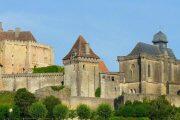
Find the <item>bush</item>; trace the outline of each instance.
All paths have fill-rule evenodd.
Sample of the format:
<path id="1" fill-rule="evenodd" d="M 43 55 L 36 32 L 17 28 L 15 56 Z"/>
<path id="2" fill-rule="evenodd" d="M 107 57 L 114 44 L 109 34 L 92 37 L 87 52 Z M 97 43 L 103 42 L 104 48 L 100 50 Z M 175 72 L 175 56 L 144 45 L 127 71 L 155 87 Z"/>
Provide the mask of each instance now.
<path id="1" fill-rule="evenodd" d="M 44 106 L 41 102 L 38 102 L 34 103 L 30 106 L 29 111 L 30 116 L 34 119 L 44 119 L 45 118 L 47 114 L 47 110 L 45 106 L 45 104 Z"/>
<path id="2" fill-rule="evenodd" d="M 55 73 L 59 72 L 64 73 L 64 67 L 60 66 L 53 65 L 53 66 L 42 67 L 36 68 L 37 67 L 33 68 L 33 73 Z"/>
<path id="3" fill-rule="evenodd" d="M 33 103 L 36 101 L 34 94 L 33 94 L 29 92 L 24 88 L 22 88 L 18 90 L 17 91 L 15 95 L 14 100 L 15 105 L 17 105 L 19 107 L 21 116 L 24 117 L 28 117 L 28 107 Z"/>
<path id="4" fill-rule="evenodd" d="M 9 114 L 9 107 L 10 109 L 9 105 L 0 105 L 0 119 L 2 120 L 6 118 L 8 118 Z"/>
<path id="5" fill-rule="evenodd" d="M 70 110 L 69 112 L 69 116 L 68 114 L 69 118 L 71 118 L 72 119 L 77 117 L 77 115 L 76 110 Z"/>
<path id="6" fill-rule="evenodd" d="M 54 117 L 57 119 L 63 119 L 67 118 L 68 112 L 69 111 L 67 106 L 60 104 L 58 105 L 56 105 L 53 110 Z"/>
<path id="7" fill-rule="evenodd" d="M 51 96 L 46 97 L 43 101 L 43 103 L 46 107 L 48 111 L 48 117 L 52 118 L 53 116 L 53 109 L 56 105 L 61 104 L 61 101 L 57 98 L 51 95 Z"/>
<path id="8" fill-rule="evenodd" d="M 112 115 L 113 112 L 111 106 L 108 104 L 102 103 L 104 104 L 99 105 L 97 109 L 97 115 L 104 120 L 108 120 Z"/>
<path id="9" fill-rule="evenodd" d="M 101 95 L 101 89 L 102 88 L 98 87 L 95 92 L 95 97 L 100 97 Z"/>
<path id="10" fill-rule="evenodd" d="M 54 91 L 59 91 L 65 88 L 64 87 L 63 85 L 60 86 L 51 86 L 51 89 Z"/>
<path id="11" fill-rule="evenodd" d="M 78 106 L 76 110 L 77 112 L 77 116 L 78 114 L 79 119 L 85 119 L 86 120 L 90 118 L 91 116 L 91 112 L 90 108 L 86 105 L 84 104 L 82 104 Z"/>

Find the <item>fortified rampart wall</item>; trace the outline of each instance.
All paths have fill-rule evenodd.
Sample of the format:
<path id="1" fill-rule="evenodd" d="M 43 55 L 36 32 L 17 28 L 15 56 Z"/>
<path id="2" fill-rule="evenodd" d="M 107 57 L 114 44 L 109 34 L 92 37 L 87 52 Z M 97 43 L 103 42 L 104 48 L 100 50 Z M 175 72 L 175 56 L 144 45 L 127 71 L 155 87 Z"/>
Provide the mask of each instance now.
<path id="1" fill-rule="evenodd" d="M 24 73 L 22 74 L 2 74 L 1 85 L 0 90 L 3 91 L 15 91 L 20 88 L 25 88 L 29 90 L 29 91 L 33 93 L 38 89 L 48 86 L 50 86 L 61 85 L 63 80 L 64 80 L 64 75 L 61 73 Z"/>

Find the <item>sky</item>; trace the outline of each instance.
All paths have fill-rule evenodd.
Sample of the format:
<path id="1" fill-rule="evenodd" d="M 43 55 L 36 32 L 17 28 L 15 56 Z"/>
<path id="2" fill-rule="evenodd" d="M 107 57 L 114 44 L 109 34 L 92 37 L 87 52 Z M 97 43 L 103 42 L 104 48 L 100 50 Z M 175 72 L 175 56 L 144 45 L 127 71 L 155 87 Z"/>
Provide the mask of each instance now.
<path id="1" fill-rule="evenodd" d="M 143 42 L 151 44 L 152 39 L 154 34 L 161 30 L 167 35 L 169 43 L 168 47 L 172 48 L 177 58 L 180 58 L 180 0 L 1 0 L 0 15 L 0 21 L 3 22 L 3 26 L 4 30 L 15 29 L 13 28 L 19 27 L 25 31 L 31 31 L 39 43 L 48 44 L 54 48 L 55 58 L 55 64 L 62 65 L 62 59 L 70 50 L 72 46 L 75 42 L 79 35 L 81 35 L 87 40 L 91 47 L 94 51 L 106 64 L 110 71 L 118 71 L 119 68 L 117 60 L 117 56 L 124 56 L 130 53 L 135 46 L 138 42 Z"/>

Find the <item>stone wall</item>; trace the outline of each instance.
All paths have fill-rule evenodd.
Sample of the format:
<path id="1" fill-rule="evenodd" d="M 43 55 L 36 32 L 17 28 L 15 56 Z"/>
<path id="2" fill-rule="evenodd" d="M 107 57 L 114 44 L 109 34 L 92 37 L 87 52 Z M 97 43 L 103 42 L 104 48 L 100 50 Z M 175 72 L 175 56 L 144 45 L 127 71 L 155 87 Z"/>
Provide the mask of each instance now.
<path id="1" fill-rule="evenodd" d="M 145 100 L 143 99 L 147 99 L 151 100 L 155 99 L 160 95 L 150 94 L 125 94 L 123 98 L 124 103 L 127 101 L 132 101 L 132 102 L 136 100 L 141 101 Z M 176 95 L 167 95 L 166 97 L 167 99 L 171 104 L 177 106 L 175 107 L 180 107 L 180 96 Z"/>
<path id="2" fill-rule="evenodd" d="M 35 91 L 36 90 L 44 87 L 49 86 L 61 85 L 61 83 L 64 79 L 64 77 L 62 73 L 38 73 L 34 74 L 28 73 L 24 73 L 22 74 L 4 74 L 2 75 L 1 84 L 2 88 L 1 86 L 0 90 L 5 91 L 15 91 L 20 88 L 27 88 L 30 92 L 34 93 Z"/>

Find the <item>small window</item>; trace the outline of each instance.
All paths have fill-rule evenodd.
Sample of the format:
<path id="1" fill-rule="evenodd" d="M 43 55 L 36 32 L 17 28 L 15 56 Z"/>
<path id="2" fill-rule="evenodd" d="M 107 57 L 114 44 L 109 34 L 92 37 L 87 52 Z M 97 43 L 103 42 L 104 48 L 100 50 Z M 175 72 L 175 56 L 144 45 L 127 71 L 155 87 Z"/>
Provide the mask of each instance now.
<path id="1" fill-rule="evenodd" d="M 115 92 L 117 90 L 115 86 Z"/>
<path id="2" fill-rule="evenodd" d="M 114 81 L 114 76 L 113 77 L 112 75 L 111 80 Z"/>
<path id="3" fill-rule="evenodd" d="M 180 95 L 180 89 L 177 93 L 177 95 Z"/>
<path id="4" fill-rule="evenodd" d="M 14 55 L 11 56 L 14 57 Z"/>
<path id="5" fill-rule="evenodd" d="M 85 69 L 85 65 L 83 65 L 83 69 Z"/>
<path id="6" fill-rule="evenodd" d="M 61 83 L 62 87 L 64 85 L 64 81 L 62 81 Z"/>
<path id="7" fill-rule="evenodd" d="M 149 63 L 148 66 L 148 77 L 151 77 L 151 67 Z"/>
<path id="8" fill-rule="evenodd" d="M 14 64 L 11 65 L 14 66 Z"/>

